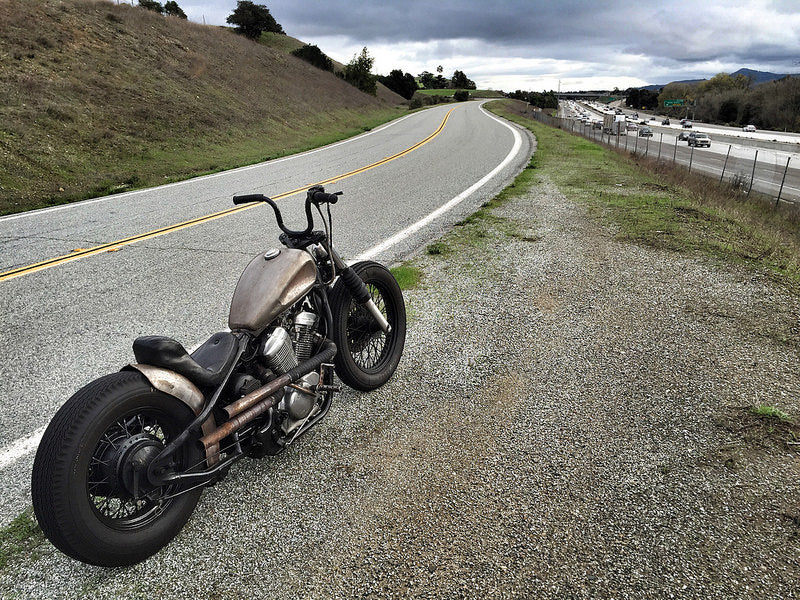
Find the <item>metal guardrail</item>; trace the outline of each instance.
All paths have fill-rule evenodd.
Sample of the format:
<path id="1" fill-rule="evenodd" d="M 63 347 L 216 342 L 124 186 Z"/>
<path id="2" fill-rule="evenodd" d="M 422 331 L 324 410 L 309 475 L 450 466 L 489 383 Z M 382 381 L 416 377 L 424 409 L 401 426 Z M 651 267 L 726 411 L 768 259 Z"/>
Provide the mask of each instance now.
<path id="1" fill-rule="evenodd" d="M 669 136 L 665 141 L 663 132 L 649 137 L 640 137 L 637 130 L 630 130 L 627 135 L 613 135 L 576 120 L 551 116 L 539 111 L 533 111 L 533 117 L 544 124 L 577 134 L 607 146 L 622 149 L 635 155 L 686 166 L 690 172 L 701 173 L 737 188 L 747 195 L 758 192 L 774 199 L 776 208 L 782 202 L 791 204 L 800 203 L 800 166 L 791 165 L 793 156 L 789 153 L 728 143 L 726 153 L 711 152 L 704 148 L 696 148 Z"/>

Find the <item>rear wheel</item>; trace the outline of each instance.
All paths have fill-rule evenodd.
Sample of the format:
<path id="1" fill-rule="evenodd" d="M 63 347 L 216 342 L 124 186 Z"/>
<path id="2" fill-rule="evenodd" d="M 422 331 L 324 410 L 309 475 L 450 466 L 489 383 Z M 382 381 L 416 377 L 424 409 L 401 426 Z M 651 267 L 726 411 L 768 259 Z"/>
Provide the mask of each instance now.
<path id="1" fill-rule="evenodd" d="M 364 391 L 374 390 L 387 382 L 396 369 L 403 352 L 406 332 L 406 317 L 404 300 L 399 286 L 390 271 L 380 264 L 372 261 L 362 261 L 351 266 L 363 280 L 372 299 L 391 327 L 389 333 L 385 333 L 365 306 L 355 301 L 341 278 L 335 285 L 331 294 L 331 306 L 334 324 L 332 338 L 338 350 L 334 360 L 336 372 L 343 382 L 353 388 Z"/>
<path id="2" fill-rule="evenodd" d="M 155 553 L 180 531 L 190 516 L 202 492 L 201 488 L 183 493 L 179 485 L 152 486 L 147 479 L 147 467 L 154 457 L 189 424 L 194 415 L 187 406 L 175 398 L 152 388 L 144 376 L 137 372 L 120 372 L 105 376 L 88 384 L 68 400 L 56 414 L 44 434 L 34 461 L 32 479 L 32 497 L 35 513 L 42 530 L 54 545 L 67 555 L 87 563 L 105 566 L 120 566 L 134 564 Z M 187 443 L 182 446 L 174 457 L 176 471 L 188 470 L 203 463 L 204 455 L 199 443 Z"/>

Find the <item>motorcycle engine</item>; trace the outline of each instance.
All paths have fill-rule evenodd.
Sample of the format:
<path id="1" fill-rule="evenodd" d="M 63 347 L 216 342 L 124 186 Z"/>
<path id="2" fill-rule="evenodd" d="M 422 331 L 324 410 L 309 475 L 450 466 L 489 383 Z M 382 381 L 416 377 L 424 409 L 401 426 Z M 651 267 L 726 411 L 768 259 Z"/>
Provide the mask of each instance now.
<path id="1" fill-rule="evenodd" d="M 276 327 L 270 335 L 261 345 L 259 351 L 259 360 L 277 375 L 285 373 L 299 364 L 309 359 L 314 346 L 318 319 L 316 314 L 309 312 L 301 312 L 295 317 L 292 329 L 293 336 L 283 327 Z M 318 404 L 319 395 L 311 390 L 319 383 L 319 373 L 312 372 L 299 379 L 293 386 L 284 388 L 284 396 L 277 408 L 289 417 L 283 423 L 284 432 L 288 433 L 302 424 L 303 420 L 310 416 Z"/>

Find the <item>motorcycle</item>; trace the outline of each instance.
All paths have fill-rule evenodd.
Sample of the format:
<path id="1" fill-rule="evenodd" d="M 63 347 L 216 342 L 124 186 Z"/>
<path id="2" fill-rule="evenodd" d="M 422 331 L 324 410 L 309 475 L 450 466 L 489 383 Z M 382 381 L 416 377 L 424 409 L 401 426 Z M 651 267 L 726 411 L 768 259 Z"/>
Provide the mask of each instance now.
<path id="1" fill-rule="evenodd" d="M 190 354 L 177 340 L 162 336 L 138 337 L 133 343 L 134 362 L 81 388 L 59 409 L 45 431 L 36 454 L 32 472 L 32 498 L 35 515 L 44 533 L 60 551 L 83 562 L 108 567 L 134 564 L 154 554 L 176 536 L 191 516 L 204 488 L 223 480 L 234 462 L 244 457 L 260 458 L 280 453 L 325 416 L 339 387 L 334 378 L 357 390 L 368 391 L 382 386 L 396 370 L 404 348 L 407 318 L 401 289 L 389 270 L 377 262 L 364 261 L 348 266 L 333 247 L 331 208 L 341 193 L 330 194 L 319 185 L 308 189 L 305 201 L 306 229 L 293 231 L 286 226 L 276 202 L 262 194 L 234 196 L 234 204 L 261 202 L 273 207 L 282 247 L 270 249 L 253 258 L 240 276 L 231 301 L 227 331 L 217 332 Z M 325 230 L 315 230 L 313 209 L 319 214 Z"/>

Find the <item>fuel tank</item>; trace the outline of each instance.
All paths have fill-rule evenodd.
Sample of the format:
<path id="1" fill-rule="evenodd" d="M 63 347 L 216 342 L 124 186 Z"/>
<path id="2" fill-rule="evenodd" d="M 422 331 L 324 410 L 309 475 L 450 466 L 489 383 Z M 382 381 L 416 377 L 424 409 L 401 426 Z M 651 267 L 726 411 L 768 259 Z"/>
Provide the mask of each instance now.
<path id="1" fill-rule="evenodd" d="M 241 275 L 234 291 L 229 314 L 229 326 L 232 331 L 243 330 L 251 332 L 256 335 L 262 332 L 272 320 L 300 299 L 311 290 L 316 281 L 316 266 L 311 256 L 306 251 L 285 248 L 271 250 L 258 255 L 250 262 Z"/>

